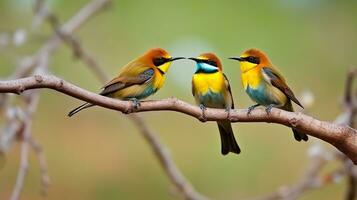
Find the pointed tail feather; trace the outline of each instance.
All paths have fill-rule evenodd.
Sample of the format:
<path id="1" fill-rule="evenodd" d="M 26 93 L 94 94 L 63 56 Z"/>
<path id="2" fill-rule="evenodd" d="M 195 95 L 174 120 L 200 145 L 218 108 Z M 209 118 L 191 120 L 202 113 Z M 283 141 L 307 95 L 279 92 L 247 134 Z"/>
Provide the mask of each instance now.
<path id="1" fill-rule="evenodd" d="M 221 141 L 221 151 L 222 155 L 225 155 L 229 153 L 230 152 L 238 154 L 242 151 L 240 149 L 235 139 L 234 134 L 231 125 L 232 124 L 228 121 L 220 121 L 218 122 L 217 122 L 219 129 Z"/>
<path id="2" fill-rule="evenodd" d="M 300 142 L 300 141 L 304 140 L 302 141 L 308 141 L 308 137 L 307 134 L 303 133 L 302 133 L 296 129 L 293 128 L 292 131 L 293 131 L 295 140 Z"/>
<path id="3" fill-rule="evenodd" d="M 70 117 L 82 110 L 93 106 L 95 105 L 89 103 L 85 103 L 83 104 L 69 112 L 68 115 Z"/>
<path id="4" fill-rule="evenodd" d="M 308 141 L 308 137 L 307 134 L 303 133 L 300 131 L 296 129 L 292 128 L 292 132 L 293 130 L 295 140 L 300 142 L 301 141 Z M 293 107 L 290 100 L 289 100 L 285 106 L 284 108 L 285 110 L 293 112 L 293 110 L 294 112 Z"/>

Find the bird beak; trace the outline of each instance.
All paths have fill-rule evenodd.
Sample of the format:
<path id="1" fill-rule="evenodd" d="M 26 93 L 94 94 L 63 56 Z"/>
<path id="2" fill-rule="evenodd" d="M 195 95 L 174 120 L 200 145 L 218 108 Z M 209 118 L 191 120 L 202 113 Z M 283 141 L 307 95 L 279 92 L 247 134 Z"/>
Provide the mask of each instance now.
<path id="1" fill-rule="evenodd" d="M 175 58 L 171 58 L 170 61 L 180 60 L 181 59 L 185 59 L 185 57 L 173 57 Z"/>
<path id="2" fill-rule="evenodd" d="M 244 59 L 240 57 L 232 57 L 230 58 L 229 59 L 240 61 L 238 62 L 244 61 Z"/>
<path id="3" fill-rule="evenodd" d="M 200 62 L 200 59 L 192 57 L 189 58 L 187 58 L 196 62 Z"/>

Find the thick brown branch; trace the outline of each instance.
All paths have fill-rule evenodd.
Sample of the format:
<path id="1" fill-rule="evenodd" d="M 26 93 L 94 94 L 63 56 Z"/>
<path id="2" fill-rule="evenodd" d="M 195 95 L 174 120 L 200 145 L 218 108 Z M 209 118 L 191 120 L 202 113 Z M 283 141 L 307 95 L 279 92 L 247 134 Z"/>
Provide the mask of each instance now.
<path id="1" fill-rule="evenodd" d="M 278 109 L 273 109 L 269 115 L 262 109 L 254 110 L 249 116 L 246 109 L 237 109 L 231 111 L 229 120 L 233 122 L 263 122 L 278 123 L 287 126 L 296 128 L 333 145 L 346 155 L 357 165 L 357 131 L 351 127 L 318 120 L 312 117 L 299 113 L 288 112 Z M 126 101 L 122 101 L 101 96 L 83 89 L 67 82 L 54 76 L 46 76 L 37 75 L 30 77 L 21 79 L 6 81 L 0 81 L 0 92 L 5 93 L 15 93 L 19 94 L 26 90 L 40 88 L 49 88 L 66 94 L 71 96 L 103 107 L 128 113 L 133 111 L 131 102 Z M 173 98 L 156 101 L 148 101 L 142 102 L 140 107 L 135 112 L 167 110 L 175 111 L 183 113 L 199 119 L 201 115 L 201 110 L 196 106 L 191 105 L 187 103 Z M 205 113 L 207 121 L 215 121 L 227 118 L 227 114 L 224 110 L 216 109 L 207 109 Z"/>

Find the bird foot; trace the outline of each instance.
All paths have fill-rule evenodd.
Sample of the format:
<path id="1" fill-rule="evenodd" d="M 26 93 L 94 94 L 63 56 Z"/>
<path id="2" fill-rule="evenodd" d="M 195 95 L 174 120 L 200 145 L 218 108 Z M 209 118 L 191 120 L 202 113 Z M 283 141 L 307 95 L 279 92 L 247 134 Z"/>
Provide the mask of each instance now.
<path id="1" fill-rule="evenodd" d="M 266 109 L 265 109 L 267 114 L 270 115 L 271 111 L 273 107 L 277 107 L 275 106 L 277 105 L 271 104 L 267 106 Z"/>
<path id="2" fill-rule="evenodd" d="M 134 109 L 133 111 L 133 108 L 129 107 L 131 108 L 128 108 L 121 112 L 124 114 L 129 114 L 133 113 Z"/>
<path id="3" fill-rule="evenodd" d="M 254 109 L 260 105 L 258 104 L 254 104 L 256 105 L 253 105 L 249 107 L 248 106 L 248 110 L 247 115 L 249 116 Z"/>
<path id="4" fill-rule="evenodd" d="M 227 120 L 231 121 L 232 120 L 231 117 L 231 109 L 230 108 L 226 108 L 225 110 L 227 114 Z"/>
<path id="5" fill-rule="evenodd" d="M 134 110 L 137 110 L 141 105 L 140 101 L 136 98 L 132 98 L 131 100 L 133 104 L 132 106 Z"/>
<path id="6" fill-rule="evenodd" d="M 205 114 L 206 107 L 202 104 L 199 105 L 201 106 L 199 106 L 202 112 L 200 117 L 199 118 L 200 121 L 202 122 L 206 122 L 207 120 Z"/>
<path id="7" fill-rule="evenodd" d="M 132 113 L 137 110 L 140 106 L 141 105 L 139 100 L 135 98 L 132 98 L 128 100 L 132 102 L 132 106 L 131 106 L 122 112 L 125 114 L 129 114 Z"/>

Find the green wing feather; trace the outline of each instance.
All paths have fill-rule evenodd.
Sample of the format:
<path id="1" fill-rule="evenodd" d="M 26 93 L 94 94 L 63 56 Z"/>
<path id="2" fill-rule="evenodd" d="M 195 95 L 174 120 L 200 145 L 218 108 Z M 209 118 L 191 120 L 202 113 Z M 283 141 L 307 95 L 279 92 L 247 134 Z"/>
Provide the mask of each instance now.
<path id="1" fill-rule="evenodd" d="M 277 88 L 284 93 L 287 97 L 298 105 L 303 108 L 303 107 L 296 97 L 295 96 L 291 89 L 290 89 L 286 83 L 285 79 L 283 77 L 279 72 L 274 69 L 270 67 L 262 67 L 262 69 L 263 77 L 275 87 Z"/>
<path id="2" fill-rule="evenodd" d="M 122 89 L 138 84 L 142 84 L 150 80 L 151 80 L 155 73 L 154 69 L 153 68 L 136 62 L 137 63 L 130 63 L 122 69 L 119 76 L 113 79 L 103 86 L 103 91 L 99 94 L 103 95 L 107 95 Z"/>
<path id="3" fill-rule="evenodd" d="M 231 109 L 234 109 L 234 105 L 233 96 L 231 90 L 230 84 L 228 79 L 224 73 L 223 74 L 225 80 L 225 84 L 229 93 L 229 95 L 231 99 L 232 104 Z"/>

